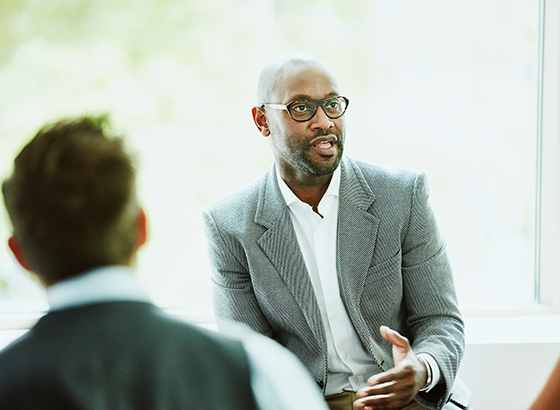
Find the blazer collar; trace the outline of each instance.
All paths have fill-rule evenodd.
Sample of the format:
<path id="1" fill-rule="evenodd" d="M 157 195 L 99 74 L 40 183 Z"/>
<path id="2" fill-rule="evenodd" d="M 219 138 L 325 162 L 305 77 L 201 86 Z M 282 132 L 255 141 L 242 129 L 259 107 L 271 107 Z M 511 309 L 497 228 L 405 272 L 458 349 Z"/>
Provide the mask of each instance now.
<path id="1" fill-rule="evenodd" d="M 261 180 L 255 217 L 255 222 L 269 228 L 271 227 L 285 209 L 286 203 L 279 187 L 277 179 L 277 166 L 273 163 L 269 168 Z M 364 211 L 368 209 L 375 200 L 375 196 L 371 189 L 365 180 L 363 174 L 354 160 L 344 154 L 340 162 L 341 172 L 341 177 L 339 195 L 355 207 Z"/>
<path id="2" fill-rule="evenodd" d="M 256 242 L 274 267 L 279 277 L 287 286 L 303 314 L 310 329 L 321 350 L 325 353 L 327 348 L 325 340 L 324 329 L 318 304 L 315 297 L 311 281 L 307 273 L 307 269 L 297 241 L 296 236 L 286 203 L 278 185 L 274 163 L 261 180 L 255 218 L 255 222 L 267 228 L 265 232 L 258 238 Z"/>
<path id="3" fill-rule="evenodd" d="M 359 311 L 359 306 L 367 274 L 373 258 L 380 221 L 378 217 L 371 213 L 370 208 L 375 200 L 375 196 L 365 179 L 362 171 L 355 160 L 345 156 L 343 163 L 340 193 L 338 228 L 338 243 L 340 282 L 343 297 L 350 316 L 357 330 L 367 328 Z"/>
<path id="4" fill-rule="evenodd" d="M 368 209 L 375 200 L 375 196 L 365 179 L 362 172 L 358 166 L 355 160 L 348 156 L 344 155 L 341 161 L 341 172 L 340 197 L 348 201 L 355 207 L 364 211 Z"/>
<path id="5" fill-rule="evenodd" d="M 363 329 L 365 325 L 359 311 L 359 304 L 366 275 L 372 260 L 380 220 L 368 211 L 375 198 L 356 162 L 351 158 L 343 156 L 341 163 L 341 174 L 339 204 L 338 231 L 339 257 L 342 294 L 353 322 Z M 300 250 L 297 241 L 286 203 L 278 185 L 275 163 L 273 164 L 262 178 L 260 183 L 255 222 L 267 228 L 257 243 L 275 267 L 279 275 L 290 289 L 306 318 L 307 322 L 320 346 L 326 351 L 324 331 L 319 309 L 310 279 Z"/>
<path id="6" fill-rule="evenodd" d="M 286 208 L 286 203 L 278 186 L 276 165 L 273 163 L 262 178 L 260 183 L 257 206 L 255 217 L 255 222 L 262 225 L 267 228 L 270 228 Z"/>

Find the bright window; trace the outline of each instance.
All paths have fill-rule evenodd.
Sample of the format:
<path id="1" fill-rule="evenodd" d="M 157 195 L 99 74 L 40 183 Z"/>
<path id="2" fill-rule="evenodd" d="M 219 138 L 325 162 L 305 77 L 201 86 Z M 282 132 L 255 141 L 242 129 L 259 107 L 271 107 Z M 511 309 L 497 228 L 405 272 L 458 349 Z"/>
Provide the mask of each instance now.
<path id="1" fill-rule="evenodd" d="M 259 70 L 278 54 L 297 49 L 311 52 L 326 61 L 338 76 L 344 94 L 350 98 L 346 153 L 386 165 L 427 171 L 433 204 L 448 245 L 461 304 L 466 309 L 483 306 L 501 309 L 534 302 L 538 138 L 539 0 L 478 0 L 460 3 L 443 0 L 312 1 L 280 0 L 172 0 L 153 2 L 80 0 L 75 2 L 6 0 L 3 4 L 0 20 L 0 177 L 8 175 L 14 156 L 43 123 L 63 116 L 108 112 L 138 157 L 140 196 L 150 218 L 151 238 L 140 256 L 139 273 L 154 300 L 161 306 L 190 309 L 193 318 L 208 319 L 210 310 L 209 270 L 200 213 L 210 202 L 251 182 L 262 174 L 272 162 L 268 141 L 259 135 L 249 112 L 254 103 Z M 0 310 L 7 312 L 44 309 L 42 292 L 16 268 L 4 244 L 0 249 Z M 5 243 L 10 231 L 5 214 L 0 221 L 0 241 Z"/>

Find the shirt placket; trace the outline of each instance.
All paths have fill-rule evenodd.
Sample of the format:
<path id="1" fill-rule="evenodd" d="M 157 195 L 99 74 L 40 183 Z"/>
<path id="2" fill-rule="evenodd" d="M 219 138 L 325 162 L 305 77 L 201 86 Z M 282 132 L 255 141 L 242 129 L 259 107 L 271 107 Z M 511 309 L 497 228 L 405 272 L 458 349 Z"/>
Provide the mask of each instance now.
<path id="1" fill-rule="evenodd" d="M 315 230 L 314 237 L 314 242 L 317 265 L 324 300 L 333 340 L 333 346 L 336 352 L 334 356 L 340 362 L 339 367 L 352 374 L 348 379 L 354 390 L 361 388 L 366 382 L 364 375 L 365 368 L 351 361 L 349 356 L 354 347 L 352 345 L 359 342 L 348 336 L 354 334 L 353 329 L 348 329 L 350 320 L 342 301 L 336 268 L 337 262 L 336 235 L 328 235 L 331 231 L 336 232 L 336 221 L 333 216 L 338 214 L 334 208 L 337 204 L 334 197 L 330 196 L 324 198 L 324 203 L 320 204 L 320 212 L 324 217 Z"/>

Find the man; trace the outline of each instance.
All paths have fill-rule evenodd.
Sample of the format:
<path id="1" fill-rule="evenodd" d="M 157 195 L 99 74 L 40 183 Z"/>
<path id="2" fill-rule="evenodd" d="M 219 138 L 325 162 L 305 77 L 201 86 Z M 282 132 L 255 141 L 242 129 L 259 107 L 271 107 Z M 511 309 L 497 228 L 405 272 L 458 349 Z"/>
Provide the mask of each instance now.
<path id="1" fill-rule="evenodd" d="M 306 53 L 294 52 L 281 56 L 264 68 L 258 82 L 258 104 L 252 111 L 254 121 L 262 136 L 269 138 L 275 162 L 262 178 L 238 192 L 211 205 L 204 214 L 213 272 L 214 305 L 219 327 L 227 321 L 244 322 L 257 331 L 276 340 L 298 356 L 321 386 L 331 409 L 364 408 L 368 409 L 467 408 L 470 392 L 455 378 L 464 348 L 463 322 L 457 305 L 452 276 L 444 245 L 429 204 L 426 177 L 422 174 L 405 171 L 393 171 L 343 155 L 347 98 L 342 96 L 333 73 L 323 61 Z"/>
<path id="2" fill-rule="evenodd" d="M 175 320 L 151 304 L 134 276 L 133 267 L 137 250 L 146 240 L 146 218 L 136 199 L 135 171 L 120 139 L 106 137 L 101 120 L 86 118 L 78 120 L 61 122 L 41 130 L 16 158 L 13 173 L 1 186 L 14 232 L 8 244 L 20 263 L 26 268 L 35 272 L 46 289 L 51 309 L 27 334 L 0 353 L 0 407 L 4 409 L 240 409 L 292 409 L 323 408 L 324 403 L 316 386 L 298 361 L 277 344 L 259 335 L 245 337 L 243 342 Z M 304 390 L 305 398 L 296 400 L 282 390 L 292 391 L 295 386 Z M 277 379 L 284 371 L 291 376 Z"/>

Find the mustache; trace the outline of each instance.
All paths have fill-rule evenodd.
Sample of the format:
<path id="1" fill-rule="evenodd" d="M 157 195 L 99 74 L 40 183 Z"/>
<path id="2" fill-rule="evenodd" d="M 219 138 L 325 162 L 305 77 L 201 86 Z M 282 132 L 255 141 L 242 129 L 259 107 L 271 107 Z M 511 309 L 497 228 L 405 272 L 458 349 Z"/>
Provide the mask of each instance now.
<path id="1" fill-rule="evenodd" d="M 342 133 L 340 132 L 335 132 L 327 130 L 322 130 L 320 131 L 319 131 L 308 139 L 308 141 L 311 141 L 316 138 L 321 137 L 330 136 L 334 136 L 335 138 L 335 142 L 341 141 L 342 139 Z"/>
<path id="2" fill-rule="evenodd" d="M 314 138 L 317 137 L 324 136 L 335 135 L 337 134 L 332 131 L 328 130 L 320 130 L 322 131 L 318 131 L 314 136 Z"/>

